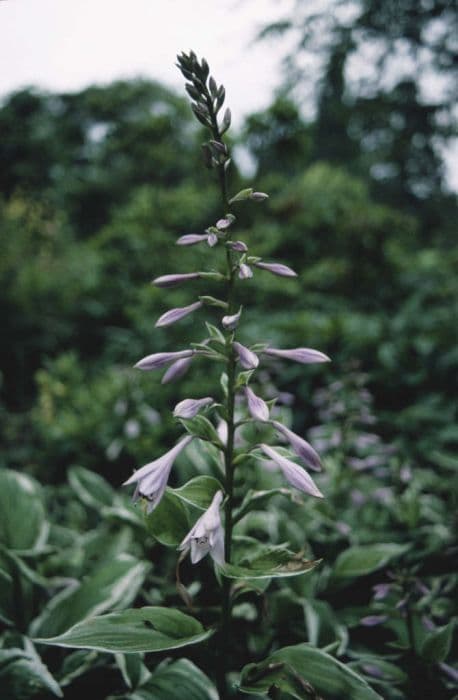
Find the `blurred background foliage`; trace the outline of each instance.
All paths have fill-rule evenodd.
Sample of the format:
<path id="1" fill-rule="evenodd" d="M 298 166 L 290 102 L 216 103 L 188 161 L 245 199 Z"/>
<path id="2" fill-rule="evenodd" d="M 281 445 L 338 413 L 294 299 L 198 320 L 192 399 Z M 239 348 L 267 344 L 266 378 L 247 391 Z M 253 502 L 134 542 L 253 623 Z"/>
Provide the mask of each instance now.
<path id="1" fill-rule="evenodd" d="M 450 581 L 456 495 L 451 487 L 456 465 L 457 296 L 456 198 L 447 190 L 441 154 L 451 135 L 451 94 L 446 90 L 426 100 L 419 84 L 422 69 L 448 79 L 453 65 L 448 2 L 365 2 L 359 17 L 309 15 L 300 2 L 294 18 L 264 29 L 263 37 L 295 31 L 297 48 L 286 64 L 285 83 L 267 110 L 249 116 L 232 143 L 255 173 L 247 179 L 234 164 L 230 179 L 233 193 L 248 183 L 271 195 L 266 205 L 246 204 L 237 220 L 237 237 L 246 241 L 254 254 L 291 265 L 300 275 L 289 281 L 257 271 L 256 278 L 239 285 L 239 298 L 246 308 L 245 343 L 268 340 L 276 347 L 311 346 L 328 353 L 334 362 L 326 370 L 274 364 L 259 375 L 265 392 L 282 393 L 293 429 L 309 437 L 325 456 L 329 500 L 322 508 L 311 505 L 310 548 L 331 563 L 349 545 L 391 541 L 421 548 L 411 563 L 417 576 L 446 576 L 436 587 L 438 604 L 428 614 L 433 626 L 445 624 L 452 614 Z M 148 284 L 157 275 L 218 266 L 218 251 L 175 248 L 178 235 L 202 231 L 221 216 L 217 186 L 201 161 L 202 132 L 195 124 L 186 100 L 153 81 L 133 80 L 66 94 L 49 94 L 32 87 L 7 96 L 0 107 L 0 228 L 2 240 L 0 267 L 2 333 L 0 423 L 3 465 L 24 472 L 57 489 L 48 504 L 52 517 L 83 530 L 91 518 L 70 498 L 67 477 L 78 464 L 102 475 L 117 488 L 134 469 L 166 449 L 178 433 L 169 411 L 181 397 L 213 394 L 217 374 L 197 362 L 178 384 L 161 386 L 157 375 L 139 376 L 130 367 L 142 356 L 156 351 L 180 349 L 202 338 L 201 320 L 216 320 L 211 309 L 164 330 L 153 328 L 156 318 L 169 308 L 191 303 L 193 294 L 213 292 L 206 282 L 165 291 Z M 244 534 L 263 531 L 301 547 L 304 535 L 284 520 L 264 522 L 261 513 Z M 380 52 L 371 76 L 357 83 L 349 78 L 348 62 L 371 42 Z M 325 606 L 342 607 L 338 587 L 327 583 L 328 569 L 315 586 L 322 595 L 321 621 L 332 615 Z M 351 602 L 338 624 L 355 626 L 370 598 L 370 578 L 365 597 Z M 309 50 L 320 52 L 323 67 L 318 81 L 303 68 L 301 59 Z M 315 116 L 304 116 L 300 98 L 314 80 Z M 280 591 L 271 612 L 280 627 L 291 604 Z M 409 76 L 392 70 L 398 50 L 415 64 Z M 386 630 L 371 641 L 362 630 L 356 633 L 356 647 L 384 643 Z M 333 641 L 329 630 L 310 632 L 313 611 L 306 614 L 311 641 Z M 146 544 L 130 535 L 127 549 L 137 556 Z M 54 539 L 63 547 L 67 531 L 54 525 Z M 313 584 L 295 584 L 298 595 L 312 595 Z M 177 483 L 190 469 L 183 464 L 172 477 Z M 303 633 L 285 628 L 285 644 Z M 399 587 L 412 585 L 407 575 L 396 580 Z M 449 668 L 441 693 L 454 676 Z M 88 563 L 73 564 L 78 575 Z M 405 697 L 392 688 L 387 697 Z"/>

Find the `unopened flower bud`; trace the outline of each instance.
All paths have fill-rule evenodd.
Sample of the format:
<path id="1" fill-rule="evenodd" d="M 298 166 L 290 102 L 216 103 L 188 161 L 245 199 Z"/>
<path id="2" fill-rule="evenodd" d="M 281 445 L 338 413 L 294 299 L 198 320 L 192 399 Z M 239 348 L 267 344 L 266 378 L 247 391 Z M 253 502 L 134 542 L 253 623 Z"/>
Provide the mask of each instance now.
<path id="1" fill-rule="evenodd" d="M 214 402 L 212 397 L 206 397 L 201 399 L 185 399 L 179 402 L 175 407 L 173 413 L 174 417 L 184 419 L 190 419 L 196 416 L 202 408 L 209 405 Z"/>
<path id="2" fill-rule="evenodd" d="M 255 266 L 259 268 L 270 272 L 275 275 L 283 277 L 297 277 L 297 273 L 293 270 L 287 266 L 279 263 L 273 263 L 255 262 Z"/>
<path id="3" fill-rule="evenodd" d="M 234 340 L 233 347 L 237 354 L 241 365 L 245 369 L 256 369 L 259 364 L 259 359 L 256 354 L 238 342 Z"/>
<path id="4" fill-rule="evenodd" d="M 261 192 L 252 192 L 249 198 L 254 201 L 263 201 L 268 198 L 269 198 L 269 195 L 265 193 Z"/>
<path id="5" fill-rule="evenodd" d="M 232 241 L 228 242 L 229 247 L 233 250 L 237 252 L 244 253 L 248 252 L 248 246 L 242 241 L 238 240 L 236 241 Z"/>
<path id="6" fill-rule="evenodd" d="M 185 317 L 193 312 L 198 309 L 202 307 L 203 303 L 199 301 L 184 307 L 180 307 L 172 309 L 165 313 L 156 321 L 155 326 L 158 327 L 162 327 L 170 325 Z"/>
<path id="7" fill-rule="evenodd" d="M 253 277 L 253 273 L 251 267 L 245 263 L 241 263 L 239 266 L 239 270 L 238 275 L 239 279 L 248 279 Z"/>
<path id="8" fill-rule="evenodd" d="M 176 243 L 177 245 L 186 246 L 194 245 L 200 242 L 207 241 L 207 234 L 186 234 L 177 239 Z"/>
<path id="9" fill-rule="evenodd" d="M 161 276 L 153 280 L 152 283 L 156 286 L 162 288 L 167 288 L 175 286 L 180 284 L 183 282 L 192 280 L 197 279 L 201 276 L 199 272 L 195 272 L 193 273 L 173 274 Z"/>
<path id="10" fill-rule="evenodd" d="M 207 239 L 207 243 L 210 247 L 214 247 L 218 242 L 218 238 L 216 234 L 212 232 L 208 234 Z"/>
<path id="11" fill-rule="evenodd" d="M 223 317 L 222 322 L 223 327 L 227 330 L 235 330 L 239 322 L 241 316 L 242 308 L 241 306 L 239 310 L 235 315 L 228 315 Z"/>

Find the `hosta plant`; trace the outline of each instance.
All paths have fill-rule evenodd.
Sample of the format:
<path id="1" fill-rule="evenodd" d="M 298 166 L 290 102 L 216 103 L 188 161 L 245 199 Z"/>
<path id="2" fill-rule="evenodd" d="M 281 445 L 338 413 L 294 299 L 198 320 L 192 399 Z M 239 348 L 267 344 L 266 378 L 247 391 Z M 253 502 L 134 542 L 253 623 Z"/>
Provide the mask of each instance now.
<path id="1" fill-rule="evenodd" d="M 220 190 L 220 213 L 203 232 L 185 232 L 174 242 L 183 249 L 183 268 L 177 271 L 166 271 L 152 282 L 167 297 L 167 289 L 188 284 L 191 297 L 186 305 L 164 311 L 155 327 L 166 328 L 190 316 L 197 325 L 201 315 L 203 333 L 199 342 L 182 342 L 179 348 L 150 354 L 139 360 L 134 367 L 145 373 L 162 371 L 162 384 L 176 382 L 200 362 L 220 374 L 211 395 L 183 397 L 172 410 L 182 433 L 174 445 L 126 477 L 124 486 L 133 488 L 133 501 L 144 516 L 149 533 L 158 541 L 176 551 L 176 583 L 180 597 L 178 606 L 148 606 L 89 617 L 60 634 L 40 641 L 61 646 L 121 654 L 175 652 L 191 645 L 207 644 L 208 665 L 202 670 L 215 681 L 221 700 L 245 693 L 271 697 L 375 699 L 379 697 L 359 675 L 323 650 L 304 642 L 283 648 L 274 636 L 266 639 L 241 664 L 236 631 L 239 617 L 251 617 L 250 604 L 242 601 L 245 590 L 263 595 L 274 579 L 316 575 L 321 561 L 307 552 L 305 530 L 302 549 L 294 548 L 287 542 L 269 542 L 265 528 L 252 523 L 267 523 L 284 501 L 304 528 L 304 499 L 326 499 L 320 487 L 321 459 L 312 445 L 282 422 L 281 401 L 264 395 L 261 369 L 280 368 L 290 362 L 306 366 L 330 362 L 328 355 L 309 346 L 306 336 L 302 347 L 273 347 L 268 338 L 247 342 L 246 309 L 240 302 L 240 290 L 256 283 L 257 275 L 275 275 L 291 285 L 298 274 L 283 262 L 261 259 L 251 247 L 250 237 L 239 232 L 246 206 L 265 206 L 268 195 L 251 186 L 232 193 L 230 183 L 231 155 L 225 136 L 231 124 L 231 111 L 224 107 L 226 90 L 211 77 L 208 64 L 193 53 L 178 55 L 178 67 L 183 75 L 195 117 L 207 131 L 208 137 L 202 148 L 205 164 L 216 176 Z M 194 463 L 200 454 L 200 471 L 187 482 L 170 486 L 175 463 L 187 455 Z M 188 270 L 185 252 L 189 246 L 198 246 L 201 253 L 202 269 Z M 175 668 L 177 689 L 187 668 L 176 662 L 167 667 L 172 683 Z M 212 564 L 217 593 L 205 594 L 212 584 L 208 577 L 207 554 Z M 263 472 L 268 480 L 277 477 L 276 486 L 263 489 Z M 207 688 L 195 697 L 216 697 Z M 124 673 L 133 673 L 131 664 Z M 245 525 L 252 515 L 251 527 Z"/>

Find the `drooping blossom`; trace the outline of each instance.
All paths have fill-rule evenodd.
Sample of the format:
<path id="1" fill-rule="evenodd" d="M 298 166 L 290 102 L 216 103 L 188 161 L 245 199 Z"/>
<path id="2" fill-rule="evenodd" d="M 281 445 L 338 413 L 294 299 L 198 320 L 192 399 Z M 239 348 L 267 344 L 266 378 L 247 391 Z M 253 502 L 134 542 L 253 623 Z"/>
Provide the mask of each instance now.
<path id="1" fill-rule="evenodd" d="M 289 267 L 283 264 L 277 263 L 267 263 L 260 261 L 253 264 L 257 267 L 257 268 L 268 271 L 275 275 L 283 277 L 297 277 L 297 273 Z"/>
<path id="2" fill-rule="evenodd" d="M 168 311 L 161 316 L 155 323 L 155 327 L 162 327 L 170 325 L 176 322 L 190 314 L 196 310 L 202 307 L 202 301 L 198 301 L 194 303 L 187 306 L 175 308 Z"/>
<path id="3" fill-rule="evenodd" d="M 188 370 L 192 362 L 193 356 L 177 360 L 170 365 L 164 374 L 161 380 L 161 384 L 166 384 L 170 382 L 174 381 L 182 377 Z"/>
<path id="4" fill-rule="evenodd" d="M 261 444 L 260 448 L 282 471 L 285 478 L 292 486 L 312 496 L 323 499 L 323 495 L 305 469 L 294 462 L 283 456 L 273 448 L 265 444 Z"/>
<path id="5" fill-rule="evenodd" d="M 322 352 L 309 348 L 279 349 L 271 348 L 267 348 L 262 352 L 268 355 L 285 359 L 289 359 L 303 364 L 327 362 L 331 359 Z"/>
<path id="6" fill-rule="evenodd" d="M 208 234 L 186 234 L 177 239 L 176 244 L 183 246 L 189 246 L 194 245 L 207 240 Z"/>
<path id="7" fill-rule="evenodd" d="M 240 263 L 239 268 L 238 275 L 239 279 L 247 279 L 252 278 L 253 274 L 252 270 L 250 266 L 244 263 Z"/>
<path id="8" fill-rule="evenodd" d="M 227 315 L 222 318 L 222 326 L 227 330 L 235 330 L 238 325 L 242 311 L 241 306 L 239 310 L 236 314 L 231 315 Z"/>
<path id="9" fill-rule="evenodd" d="M 233 251 L 244 253 L 242 252 L 248 252 L 248 246 L 242 241 L 241 240 L 237 240 L 237 241 L 230 242 L 229 245 Z"/>
<path id="10" fill-rule="evenodd" d="M 210 247 L 214 247 L 218 242 L 218 237 L 214 232 L 210 232 L 207 236 L 207 243 Z"/>
<path id="11" fill-rule="evenodd" d="M 213 398 L 209 397 L 198 399 L 185 399 L 179 402 L 175 407 L 173 413 L 175 418 L 190 419 L 196 416 L 202 408 L 213 403 Z"/>
<path id="12" fill-rule="evenodd" d="M 255 394 L 251 388 L 247 386 L 245 389 L 245 394 L 247 401 L 249 411 L 252 417 L 256 420 L 263 421 L 267 421 L 269 418 L 269 410 L 268 406 L 264 400 L 260 397 Z"/>
<path id="13" fill-rule="evenodd" d="M 194 272 L 192 273 L 172 274 L 161 276 L 153 280 L 152 283 L 156 286 L 162 288 L 166 288 L 173 287 L 182 283 L 183 282 L 200 278 L 200 272 Z"/>
<path id="14" fill-rule="evenodd" d="M 233 341 L 233 347 L 238 356 L 240 363 L 243 368 L 248 370 L 257 368 L 259 364 L 259 359 L 256 354 L 247 348 L 237 341 Z"/>
<path id="15" fill-rule="evenodd" d="M 308 442 L 292 431 L 277 421 L 272 421 L 272 425 L 276 428 L 276 430 L 282 434 L 290 444 L 294 451 L 305 463 L 310 469 L 317 471 L 321 471 L 321 461 L 319 456 L 312 446 Z"/>
<path id="16" fill-rule="evenodd" d="M 194 354 L 194 350 L 190 349 L 176 352 L 162 352 L 153 354 L 145 357 L 135 364 L 134 367 L 145 371 L 158 369 L 174 361 L 182 359 L 191 358 Z"/>
<path id="17" fill-rule="evenodd" d="M 190 550 L 191 554 L 191 561 L 193 564 L 197 563 L 205 556 L 209 553 L 215 562 L 221 565 L 224 565 L 224 531 L 221 522 L 220 512 L 219 509 L 223 499 L 223 492 L 217 490 L 209 507 L 197 521 L 193 527 L 178 547 L 179 550 L 187 552 Z"/>
<path id="18" fill-rule="evenodd" d="M 175 460 L 180 452 L 191 442 L 194 436 L 185 436 L 174 447 L 159 458 L 137 470 L 123 485 L 129 485 L 136 482 L 136 487 L 133 498 L 135 503 L 142 496 L 148 501 L 147 510 L 148 513 L 152 512 L 158 505 L 163 495 L 166 488 L 169 475 Z"/>

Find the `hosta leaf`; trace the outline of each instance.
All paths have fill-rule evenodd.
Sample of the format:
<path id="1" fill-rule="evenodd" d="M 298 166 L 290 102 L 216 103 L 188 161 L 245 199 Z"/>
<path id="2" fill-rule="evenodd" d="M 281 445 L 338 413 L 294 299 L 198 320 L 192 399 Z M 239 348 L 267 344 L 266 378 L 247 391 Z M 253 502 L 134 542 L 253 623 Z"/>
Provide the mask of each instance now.
<path id="1" fill-rule="evenodd" d="M 144 697 L 152 700 L 187 700 L 218 700 L 218 694 L 215 687 L 206 675 L 188 659 L 180 659 L 171 663 L 165 662 L 159 666 L 148 681 L 142 686 L 141 691 L 151 693 Z"/>
<path id="2" fill-rule="evenodd" d="M 37 482 L 27 475 L 12 470 L 1 468 L 0 473 L 0 541 L 7 548 L 13 550 L 37 550 L 46 542 L 49 527 L 46 521 L 40 486 Z"/>
<path id="3" fill-rule="evenodd" d="M 76 466 L 70 469 L 68 475 L 68 479 L 71 486 L 80 500 L 88 507 L 100 510 L 102 506 L 111 506 L 115 496 L 115 492 L 108 482 L 98 474 L 83 467 Z"/>
<path id="4" fill-rule="evenodd" d="M 421 649 L 421 655 L 426 661 L 434 663 L 443 662 L 447 657 L 450 652 L 453 638 L 453 632 L 455 624 L 453 619 L 449 624 L 438 629 L 430 633 L 424 642 Z"/>
<path id="5" fill-rule="evenodd" d="M 332 579 L 343 579 L 354 578 L 369 574 L 387 565 L 391 560 L 396 558 L 403 554 L 409 549 L 409 545 L 402 545 L 394 543 L 377 543 L 379 544 L 357 546 L 351 547 L 342 552 L 337 558 L 332 574 Z"/>
<path id="6" fill-rule="evenodd" d="M 169 489 L 169 491 L 182 500 L 187 503 L 203 510 L 208 508 L 215 494 L 218 490 L 222 490 L 222 486 L 218 480 L 210 476 L 197 476 L 178 489 Z"/>
<path id="7" fill-rule="evenodd" d="M 309 572 L 319 564 L 321 560 L 305 560 L 300 556 L 296 556 L 279 564 L 268 563 L 267 561 L 263 566 L 261 561 L 255 561 L 249 566 L 241 566 L 229 564 L 225 564 L 218 569 L 225 577 L 233 579 L 262 579 L 295 576 Z"/>
<path id="8" fill-rule="evenodd" d="M 310 700 L 310 688 L 314 689 L 317 694 L 322 694 L 326 700 L 381 700 L 380 696 L 368 685 L 366 681 L 349 668 L 331 656 L 305 643 L 280 649 L 259 664 L 250 664 L 242 670 L 240 689 L 246 693 L 259 694 L 267 693 L 274 686 L 300 700 Z"/>
<path id="9" fill-rule="evenodd" d="M 151 513 L 146 516 L 146 525 L 149 533 L 157 540 L 164 545 L 174 547 L 181 543 L 190 528 L 187 510 L 182 501 L 170 491 L 166 491 L 158 506 Z"/>
<path id="10" fill-rule="evenodd" d="M 119 555 L 116 559 L 104 564 L 97 569 L 79 585 L 63 591 L 52 599 L 32 625 L 32 634 L 47 637 L 55 636 L 63 632 L 85 618 L 110 610 L 126 607 L 131 604 L 138 592 L 150 567 L 149 562 L 141 562 L 128 555 Z"/>
<path id="11" fill-rule="evenodd" d="M 207 440 L 217 445 L 221 445 L 219 437 L 214 426 L 209 419 L 202 415 L 197 415 L 193 418 L 189 419 L 180 419 L 180 421 L 188 433 L 203 440 Z"/>
<path id="12" fill-rule="evenodd" d="M 0 649 L 0 683 L 2 700 L 26 700 L 41 691 L 46 691 L 63 698 L 63 694 L 58 684 L 40 658 L 31 642 L 26 640 L 24 649 L 16 648 Z"/>
<path id="13" fill-rule="evenodd" d="M 197 620 L 179 611 L 167 608 L 155 607 L 146 607 L 138 609 L 131 609 L 86 619 L 59 636 L 47 639 L 37 639 L 35 642 L 73 648 L 82 648 L 115 653 L 155 652 L 173 649 L 200 642 L 212 635 L 213 630 L 205 630 Z"/>

